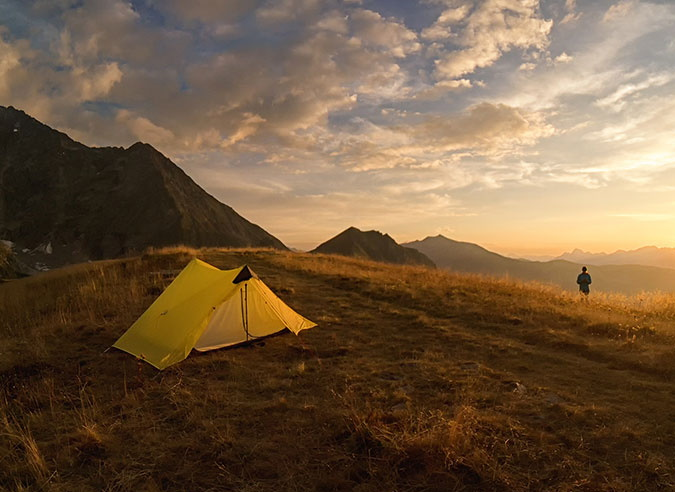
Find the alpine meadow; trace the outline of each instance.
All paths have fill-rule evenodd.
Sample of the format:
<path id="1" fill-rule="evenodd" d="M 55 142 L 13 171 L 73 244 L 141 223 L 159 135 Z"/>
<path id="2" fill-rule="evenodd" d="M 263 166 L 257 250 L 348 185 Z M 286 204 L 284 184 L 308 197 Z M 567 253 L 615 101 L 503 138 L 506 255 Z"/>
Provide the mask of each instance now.
<path id="1" fill-rule="evenodd" d="M 675 0 L 0 0 L 0 492 L 663 492 L 675 490 L 675 71 Z"/>
<path id="2" fill-rule="evenodd" d="M 675 438 L 672 399 L 675 389 L 674 295 L 596 296 L 586 302 L 555 288 L 412 266 L 398 266 L 336 256 L 261 250 L 179 248 L 151 251 L 142 256 L 75 266 L 0 285 L 3 354 L 0 381 L 2 392 L 1 482 L 8 490 L 299 490 L 511 490 L 610 491 L 667 490 L 675 486 L 672 454 Z M 320 325 L 296 336 L 288 332 L 241 348 L 192 354 L 184 361 L 161 372 L 120 350 L 105 351 L 170 282 L 161 272 L 180 270 L 194 255 L 222 268 L 248 263 L 284 301 Z"/>

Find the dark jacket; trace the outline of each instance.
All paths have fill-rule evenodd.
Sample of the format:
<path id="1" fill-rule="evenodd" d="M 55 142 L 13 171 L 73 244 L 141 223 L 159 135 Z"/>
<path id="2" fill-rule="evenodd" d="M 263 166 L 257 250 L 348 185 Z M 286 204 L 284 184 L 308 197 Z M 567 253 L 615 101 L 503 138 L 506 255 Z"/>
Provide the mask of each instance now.
<path id="1" fill-rule="evenodd" d="M 590 274 L 586 273 L 582 273 L 578 275 L 577 280 L 577 284 L 579 284 L 579 288 L 581 292 L 587 293 L 591 292 L 590 291 L 589 285 L 593 282 L 592 281 Z"/>

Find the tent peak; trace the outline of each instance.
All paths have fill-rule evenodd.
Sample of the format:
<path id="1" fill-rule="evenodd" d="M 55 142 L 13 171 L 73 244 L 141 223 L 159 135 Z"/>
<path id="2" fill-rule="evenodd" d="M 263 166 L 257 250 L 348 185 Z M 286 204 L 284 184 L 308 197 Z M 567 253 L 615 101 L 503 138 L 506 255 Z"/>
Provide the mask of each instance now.
<path id="1" fill-rule="evenodd" d="M 250 269 L 248 265 L 244 265 L 236 276 L 231 283 L 237 284 L 244 281 L 248 280 L 252 278 L 258 278 L 256 274 Z"/>

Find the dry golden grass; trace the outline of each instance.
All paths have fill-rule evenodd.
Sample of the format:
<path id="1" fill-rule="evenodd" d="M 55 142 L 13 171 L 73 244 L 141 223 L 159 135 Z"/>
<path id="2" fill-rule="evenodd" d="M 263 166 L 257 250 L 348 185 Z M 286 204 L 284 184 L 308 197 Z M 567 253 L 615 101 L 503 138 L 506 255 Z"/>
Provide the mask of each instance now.
<path id="1" fill-rule="evenodd" d="M 296 254 L 267 250 L 174 248 L 149 251 L 141 257 L 82 265 L 0 285 L 0 490 L 164 491 L 189 490 L 292 491 L 326 490 L 393 491 L 671 491 L 675 485 L 675 422 L 671 405 L 675 390 L 675 345 L 669 325 L 675 317 L 675 296 L 656 294 L 627 297 L 592 295 L 588 302 L 552 287 L 320 255 Z M 181 269 L 194 255 L 224 269 L 248 263 L 281 298 L 320 326 L 297 337 L 286 333 L 252 346 L 192 355 L 184 362 L 161 372 L 109 347 L 169 283 L 164 273 Z"/>

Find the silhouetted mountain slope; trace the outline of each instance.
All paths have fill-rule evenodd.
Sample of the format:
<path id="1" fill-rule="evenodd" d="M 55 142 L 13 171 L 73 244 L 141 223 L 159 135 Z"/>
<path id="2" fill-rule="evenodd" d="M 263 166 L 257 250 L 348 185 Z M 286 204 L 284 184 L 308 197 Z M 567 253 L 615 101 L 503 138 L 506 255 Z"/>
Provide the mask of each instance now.
<path id="1" fill-rule="evenodd" d="M 438 267 L 460 272 L 485 274 L 495 276 L 508 276 L 513 278 L 554 284 L 567 288 L 576 289 L 576 278 L 581 268 L 580 264 L 559 260 L 540 262 L 508 258 L 489 251 L 475 244 L 455 241 L 440 235 L 435 237 L 428 237 L 424 240 L 405 243 L 404 246 L 417 249 L 435 262 Z M 675 292 L 675 272 L 669 269 L 637 265 L 606 265 L 588 268 L 593 279 L 591 290 L 632 294 L 644 291 L 658 290 L 668 292 Z"/>
<path id="2" fill-rule="evenodd" d="M 311 253 L 335 254 L 369 259 L 388 263 L 425 265 L 433 267 L 434 263 L 425 255 L 414 249 L 404 247 L 396 243 L 389 235 L 374 231 L 363 232 L 353 226 L 315 248 Z"/>
<path id="3" fill-rule="evenodd" d="M 583 251 L 579 249 L 564 254 L 557 258 L 578 263 L 585 263 L 593 265 L 644 265 L 675 269 L 675 248 L 661 248 L 653 246 L 648 246 L 633 250 L 619 250 L 612 253 L 592 253 Z"/>
<path id="4" fill-rule="evenodd" d="M 150 246 L 162 246 L 180 243 L 195 246 L 265 246 L 286 249 L 281 242 L 258 226 L 248 221 L 207 193 L 179 168 L 150 145 L 137 143 L 126 149 L 114 147 L 90 148 L 73 140 L 15 109 L 0 107 L 0 239 L 12 240 L 22 250 L 40 248 L 51 251 L 49 258 L 56 264 L 118 256 L 129 251 L 138 251 Z"/>
<path id="5" fill-rule="evenodd" d="M 509 274 L 509 272 L 519 260 L 511 259 L 489 251 L 476 244 L 452 240 L 440 235 L 433 237 L 428 237 L 422 241 L 416 241 L 402 244 L 402 246 L 415 249 L 423 253 L 433 261 L 440 268 L 445 268 L 460 272 L 481 273 L 495 275 L 502 275 Z"/>

